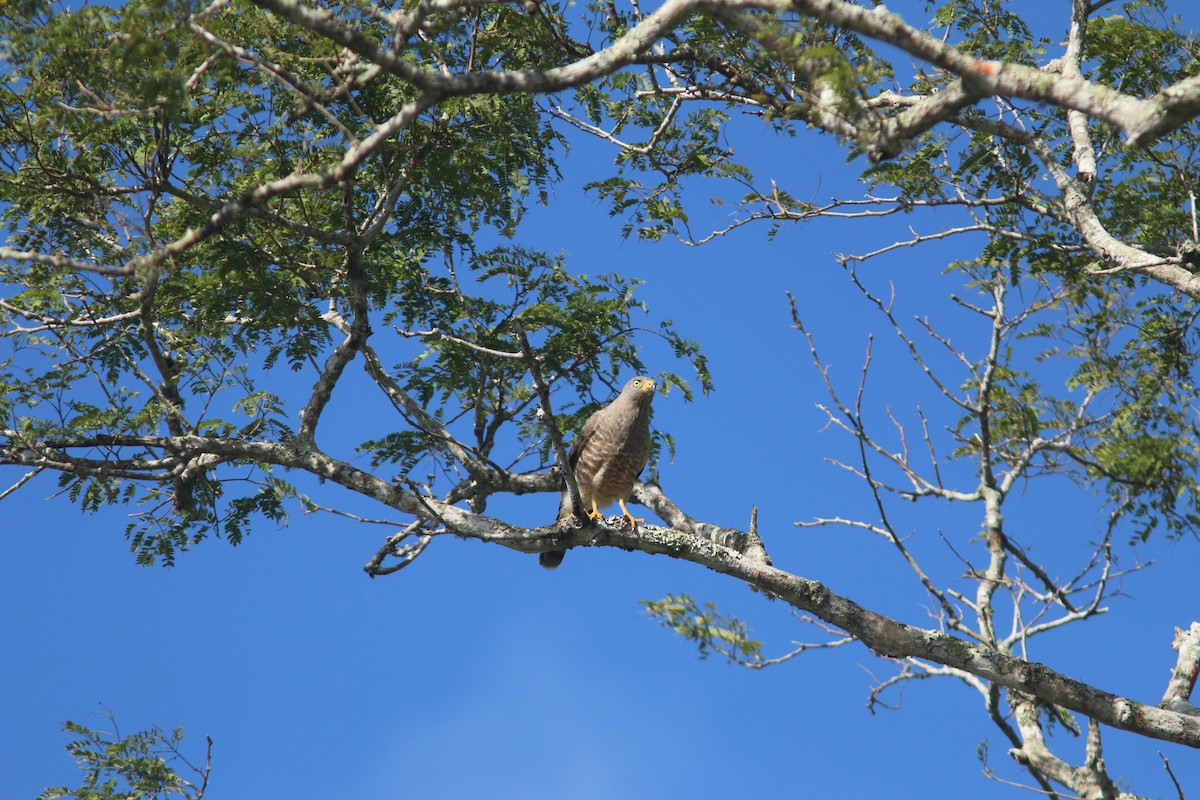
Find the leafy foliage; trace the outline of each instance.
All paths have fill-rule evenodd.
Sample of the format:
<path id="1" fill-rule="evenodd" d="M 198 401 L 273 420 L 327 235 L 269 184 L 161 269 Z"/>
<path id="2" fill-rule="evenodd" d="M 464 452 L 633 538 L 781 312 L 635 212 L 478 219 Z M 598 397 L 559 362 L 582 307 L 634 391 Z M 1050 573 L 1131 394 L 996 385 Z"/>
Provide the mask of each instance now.
<path id="1" fill-rule="evenodd" d="M 208 780 L 208 764 L 196 767 L 181 752 L 184 735 L 181 727 L 168 731 L 154 727 L 125 736 L 121 735 L 112 715 L 107 714 L 113 731 L 101 731 L 68 720 L 63 729 L 76 737 L 65 747 L 84 775 L 84 782 L 77 788 L 49 787 L 39 796 L 39 800 L 55 800 L 59 798 L 74 798 L 78 800 L 127 800 L 134 798 L 149 800 L 163 800 L 174 797 L 196 800 L 204 796 Z M 191 781 L 179 774 L 180 766 L 195 774 Z"/>
<path id="2" fill-rule="evenodd" d="M 937 606 L 939 624 L 991 653 L 1013 654 L 1030 636 L 1101 613 L 1113 577 L 1109 541 L 1120 524 L 1139 543 L 1161 528 L 1172 538 L 1196 533 L 1200 456 L 1195 373 L 1200 264 L 1194 78 L 1200 71 L 1198 39 L 1167 18 L 1164 0 L 1074 4 L 1065 45 L 1006 0 L 923 2 L 929 35 L 878 3 L 665 5 L 653 13 L 612 3 L 294 3 L 277 0 L 142 0 L 59 9 L 47 0 L 0 0 L 0 223 L 0 312 L 11 347 L 0 367 L 0 462 L 58 474 L 63 493 L 87 512 L 119 504 L 136 508 L 126 533 L 140 563 L 166 562 L 209 536 L 237 543 L 262 521 L 284 525 L 289 501 L 310 512 L 325 480 L 416 518 L 379 551 L 406 564 L 439 532 L 467 533 L 443 511 L 479 522 L 491 495 L 559 489 L 545 387 L 553 388 L 558 427 L 570 432 L 632 372 L 647 372 L 647 347 L 685 365 L 659 371 L 662 388 L 713 385 L 701 347 L 645 308 L 634 275 L 576 275 L 567 256 L 516 243 L 517 231 L 532 205 L 551 202 L 571 130 L 595 136 L 614 147 L 614 171 L 589 186 L 636 237 L 699 242 L 758 221 L 779 226 L 831 216 L 904 219 L 893 244 L 837 258 L 952 409 L 941 440 L 922 420 L 934 478 L 870 436 L 861 408 L 845 405 L 822 367 L 835 409 L 829 416 L 855 439 L 878 521 L 854 523 L 895 545 Z M 952 356 L 955 381 L 938 378 L 890 305 L 857 279 L 856 266 L 906 247 L 958 236 L 968 247 L 946 266 L 963 290 L 952 299 L 987 332 L 982 350 L 954 344 L 926 319 L 918 324 Z M 1004 528 L 1000 506 L 1017 483 L 1042 474 L 1065 476 L 1099 492 L 1108 503 L 1109 530 L 1076 578 L 1052 578 Z M 983 505 L 985 567 L 967 570 L 975 595 L 938 586 L 922 571 L 887 516 L 887 492 L 909 501 L 933 497 Z M 144 791 L 188 793 L 159 754 L 179 739 L 156 729 L 125 739 L 69 724 L 90 780 L 77 797 Z M 746 150 L 747 134 L 797 140 L 812 128 L 836 136 L 860 171 L 865 197 L 828 200 L 760 176 L 777 165 Z M 644 604 L 654 619 L 710 652 L 753 667 L 767 663 L 744 622 L 681 594 Z M 987 711 L 1013 743 L 1036 744 L 1058 711 L 1013 690 L 1006 718 L 991 684 Z M 1013 635 L 997 634 L 992 603 L 1001 586 L 1013 594 Z M 901 486 L 872 472 L 873 458 L 902 476 Z M 892 684 L 926 667 L 911 658 Z M 1079 787 L 1065 763 L 1054 780 Z M 1049 770 L 1029 767 L 1047 794 Z M 704 222 L 714 204 L 725 228 Z"/>
<path id="3" fill-rule="evenodd" d="M 5 23 L 21 45 L 6 52 L 7 78 L 0 87 L 0 206 L 11 247 L 2 267 L 8 335 L 17 346 L 0 377 L 9 452 L 57 451 L 63 488 L 87 511 L 122 502 L 139 505 L 127 532 L 140 563 L 172 563 L 176 553 L 213 534 L 238 543 L 255 520 L 285 521 L 284 500 L 304 493 L 281 489 L 271 465 L 229 453 L 204 456 L 181 450 L 180 437 L 290 445 L 311 434 L 294 423 L 305 404 L 275 388 L 302 374 L 327 384 L 309 404 L 318 415 L 343 367 L 323 373 L 350 327 L 368 336 L 388 375 L 373 376 L 386 402 L 404 392 L 430 416 L 416 420 L 401 404 L 397 418 L 365 430 L 358 446 L 400 481 L 435 473 L 460 482 L 445 436 L 461 436 L 476 458 L 529 472 L 548 467 L 550 444 L 531 414 L 535 403 L 514 322 L 528 332 L 551 383 L 588 403 L 605 398 L 626 372 L 646 370 L 639 351 L 646 337 L 692 365 L 704 391 L 712 386 L 702 353 L 668 323 L 646 326 L 634 281 L 616 274 L 594 277 L 571 274 L 565 258 L 509 243 L 530 203 L 547 203 L 563 141 L 527 93 L 450 96 L 415 112 L 417 91 L 396 77 L 366 71 L 337 45 L 248 4 L 132 0 L 117 9 L 96 5 L 61 14 L 39 5 L 37 27 Z M 560 63 L 571 53 L 555 18 L 501 6 L 427 19 L 429 32 L 408 54 L 421 63 L 467 72 Z M 408 111 L 401 130 L 343 174 L 347 151 Z M 374 28 L 372 13 L 353 6 L 345 19 Z M 563 424 L 570 430 L 584 411 L 568 400 Z M 686 387 L 686 378 L 665 369 L 663 382 Z M 476 503 L 496 488 L 474 488 Z"/>
<path id="4" fill-rule="evenodd" d="M 725 656 L 732 662 L 753 664 L 762 663 L 762 643 L 750 638 L 750 631 L 746 624 L 735 616 L 729 616 L 720 612 L 714 603 L 708 602 L 702 605 L 686 594 L 669 594 L 664 599 L 656 601 L 640 601 L 648 614 L 662 625 L 697 645 L 700 658 L 706 658 L 714 652 Z"/>

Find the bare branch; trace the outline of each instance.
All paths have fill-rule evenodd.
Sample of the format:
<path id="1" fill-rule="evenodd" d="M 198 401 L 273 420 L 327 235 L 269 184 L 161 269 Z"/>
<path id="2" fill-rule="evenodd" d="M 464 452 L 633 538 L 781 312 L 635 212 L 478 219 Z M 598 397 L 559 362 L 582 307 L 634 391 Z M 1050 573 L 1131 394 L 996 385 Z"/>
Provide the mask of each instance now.
<path id="1" fill-rule="evenodd" d="M 1176 789 L 1178 800 L 1185 800 L 1184 792 L 1170 765 L 1169 761 L 1159 750 L 1159 756 L 1163 762 L 1164 768 Z"/>
<path id="2" fill-rule="evenodd" d="M 489 348 L 447 333 L 436 327 L 426 331 L 416 331 L 396 330 L 396 334 L 404 338 L 429 339 L 447 342 L 461 346 L 487 356 L 510 359 L 521 359 L 525 357 L 520 351 L 503 351 Z"/>

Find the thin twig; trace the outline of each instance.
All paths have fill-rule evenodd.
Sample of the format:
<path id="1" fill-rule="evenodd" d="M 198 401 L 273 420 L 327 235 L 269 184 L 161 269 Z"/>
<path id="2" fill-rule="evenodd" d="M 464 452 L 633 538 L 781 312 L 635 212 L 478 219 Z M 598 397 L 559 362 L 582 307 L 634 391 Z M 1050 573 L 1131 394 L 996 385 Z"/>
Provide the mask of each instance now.
<path id="1" fill-rule="evenodd" d="M 1175 787 L 1179 800 L 1185 800 L 1185 796 L 1182 788 L 1170 765 L 1169 760 L 1159 751 L 1157 752 L 1162 760 L 1164 768 Z"/>

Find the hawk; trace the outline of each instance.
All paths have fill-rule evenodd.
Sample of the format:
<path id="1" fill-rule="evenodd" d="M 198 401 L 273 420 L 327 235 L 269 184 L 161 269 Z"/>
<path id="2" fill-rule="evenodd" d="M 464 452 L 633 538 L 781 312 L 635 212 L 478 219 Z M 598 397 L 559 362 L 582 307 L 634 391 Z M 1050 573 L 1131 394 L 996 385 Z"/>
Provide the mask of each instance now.
<path id="1" fill-rule="evenodd" d="M 568 462 L 574 472 L 586 516 L 593 520 L 604 519 L 600 509 L 618 502 L 624 517 L 634 529 L 643 519 L 636 518 L 628 511 L 625 502 L 648 459 L 651 447 L 649 428 L 650 409 L 656 386 L 652 378 L 641 376 L 630 379 L 612 403 L 590 415 L 576 438 L 568 455 Z M 539 554 L 539 563 L 550 570 L 562 563 L 566 550 L 555 550 Z M 556 525 L 573 513 L 570 495 L 564 483 Z"/>

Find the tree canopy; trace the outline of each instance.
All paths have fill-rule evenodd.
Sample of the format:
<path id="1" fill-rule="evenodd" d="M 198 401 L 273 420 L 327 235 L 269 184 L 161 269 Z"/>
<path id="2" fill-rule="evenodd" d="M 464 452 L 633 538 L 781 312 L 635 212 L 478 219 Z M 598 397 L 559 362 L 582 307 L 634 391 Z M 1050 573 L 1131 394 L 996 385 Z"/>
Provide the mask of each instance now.
<path id="1" fill-rule="evenodd" d="M 1177 671 L 1159 706 L 1103 690 L 1030 660 L 1030 642 L 1103 615 L 1128 571 L 1118 556 L 1136 543 L 1196 538 L 1200 440 L 1196 426 L 1200 245 L 1196 210 L 1200 43 L 1160 0 L 1072 0 L 1055 20 L 1000 0 L 883 4 L 824 0 L 666 0 L 660 5 L 474 0 L 320 3 L 295 0 L 134 0 L 113 6 L 11 0 L 0 5 L 0 205 L 7 242 L 0 248 L 5 354 L 0 370 L 0 461 L 13 478 L 4 498 L 48 472 L 83 511 L 128 507 L 127 539 L 139 563 L 171 563 L 208 538 L 238 543 L 257 525 L 309 510 L 399 521 L 365 558 L 372 578 L 398 571 L 454 535 L 533 554 L 562 547 L 613 546 L 690 561 L 781 600 L 822 628 L 821 648 L 858 641 L 897 666 L 870 697 L 914 679 L 947 675 L 978 691 L 986 713 L 1038 790 L 1092 798 L 1125 797 L 1101 756 L 1101 725 L 1200 748 L 1200 718 L 1188 701 L 1200 662 L 1200 626 L 1176 636 Z M 770 558 L 773 532 L 706 521 L 674 501 L 651 469 L 633 495 L 666 524 L 527 526 L 491 512 L 509 496 L 560 491 L 564 440 L 632 374 L 648 373 L 689 400 L 714 388 L 702 342 L 726 332 L 680 330 L 673 309 L 644 303 L 637 274 L 579 272 L 566 231 L 561 253 L 535 249 L 520 234 L 529 211 L 549 202 L 581 141 L 612 155 L 588 188 L 631 238 L 694 245 L 838 220 L 888 231 L 889 243 L 863 250 L 850 241 L 834 261 L 848 284 L 929 393 L 920 409 L 887 408 L 864 390 L 878 370 L 872 340 L 857 380 L 831 370 L 797 289 L 789 320 L 822 388 L 827 419 L 852 445 L 829 456 L 864 483 L 866 501 L 853 518 L 829 515 L 808 501 L 781 511 L 812 527 L 847 527 L 892 547 L 933 610 L 930 628 L 906 624 L 892 608 L 877 612 Z M 1062 479 L 1094 494 L 1098 516 L 1079 564 L 1044 562 L 1034 534 L 1006 527 L 1006 513 L 1031 483 Z M 701 648 L 757 668 L 770 663 L 742 620 L 684 594 L 645 604 L 647 610 Z M 953 255 L 936 265 L 955 289 L 917 304 L 958 313 L 954 335 L 937 316 L 906 317 L 875 265 L 954 242 Z M 833 138 L 858 177 L 857 193 L 783 184 L 757 146 L 779 161 L 800 158 L 813 137 Z M 971 509 L 975 536 L 936 543 L 957 565 L 936 567 L 906 536 L 938 502 Z M 1055 723 L 1086 738 L 1086 754 L 1073 764 L 1046 739 Z M 342 399 L 368 393 L 390 412 L 368 417 Z M 674 432 L 656 429 L 657 458 L 670 459 Z M 1174 624 L 1162 620 L 1165 666 Z"/>

